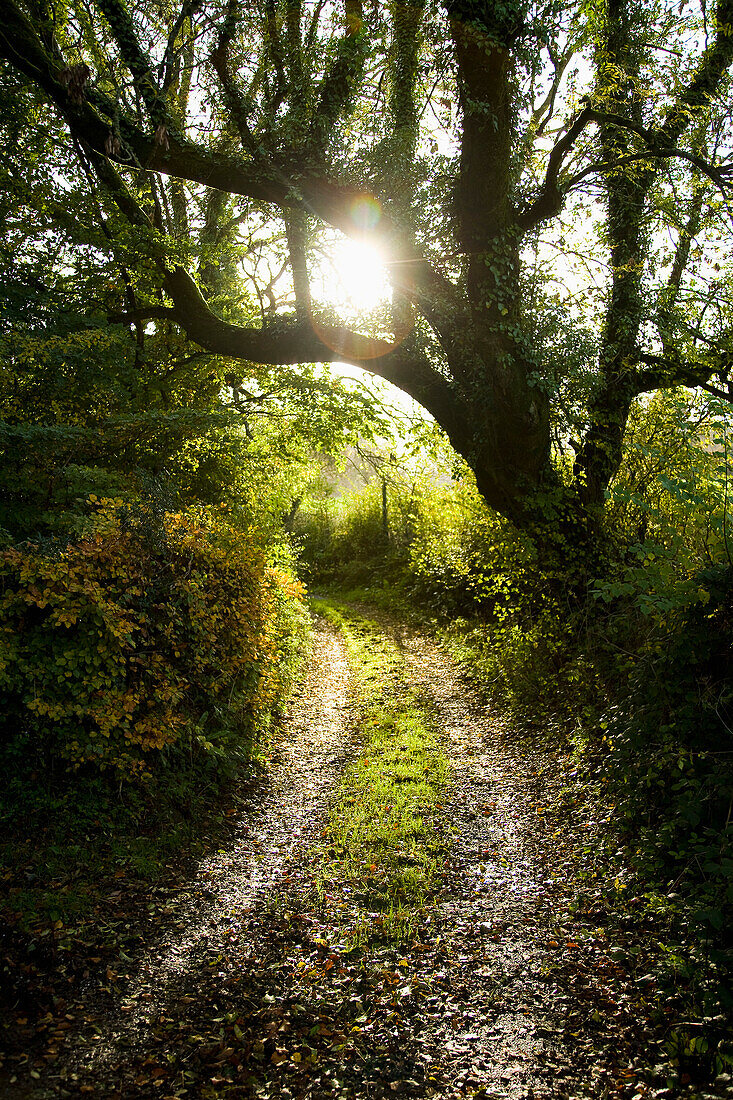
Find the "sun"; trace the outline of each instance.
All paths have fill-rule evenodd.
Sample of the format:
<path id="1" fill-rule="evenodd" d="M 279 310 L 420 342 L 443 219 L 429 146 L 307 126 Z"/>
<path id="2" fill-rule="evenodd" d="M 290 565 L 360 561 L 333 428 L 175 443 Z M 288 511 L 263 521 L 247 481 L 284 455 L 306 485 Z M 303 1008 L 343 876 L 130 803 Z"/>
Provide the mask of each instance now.
<path id="1" fill-rule="evenodd" d="M 366 242 L 348 239 L 336 242 L 323 252 L 314 277 L 315 296 L 346 319 L 351 317 L 368 315 L 387 305 L 391 298 L 391 286 L 383 255 L 377 247 Z"/>
<path id="2" fill-rule="evenodd" d="M 354 237 L 347 237 L 335 233 L 325 234 L 314 244 L 310 268 L 311 307 L 310 322 L 319 339 L 342 359 L 363 361 L 384 356 L 401 344 L 414 328 L 413 312 L 402 299 L 395 303 L 389 272 L 390 261 L 382 250 L 373 243 L 372 223 L 367 221 L 367 215 L 372 216 L 375 204 L 365 202 L 355 207 L 362 220 L 356 220 Z"/>

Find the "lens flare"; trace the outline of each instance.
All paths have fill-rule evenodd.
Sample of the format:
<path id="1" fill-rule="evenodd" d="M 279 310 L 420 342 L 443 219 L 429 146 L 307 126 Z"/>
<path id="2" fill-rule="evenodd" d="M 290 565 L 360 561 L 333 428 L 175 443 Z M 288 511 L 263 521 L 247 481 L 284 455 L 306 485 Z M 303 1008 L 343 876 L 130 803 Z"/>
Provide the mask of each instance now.
<path id="1" fill-rule="evenodd" d="M 376 227 L 381 217 L 381 206 L 377 199 L 372 196 L 365 194 L 352 201 L 349 215 L 354 227 L 364 232 L 368 232 Z"/>
<path id="2" fill-rule="evenodd" d="M 350 228 L 344 227 L 347 238 L 331 242 L 321 250 L 323 258 L 312 271 L 311 285 L 315 310 L 311 316 L 311 323 L 321 341 L 346 359 L 363 361 L 385 355 L 399 345 L 412 329 L 414 323 L 411 310 L 402 306 L 396 314 L 392 307 L 393 292 L 384 255 L 373 241 L 373 234 L 383 216 L 379 200 L 365 193 L 352 198 L 348 213 Z M 319 317 L 318 302 L 341 318 L 336 324 Z"/>

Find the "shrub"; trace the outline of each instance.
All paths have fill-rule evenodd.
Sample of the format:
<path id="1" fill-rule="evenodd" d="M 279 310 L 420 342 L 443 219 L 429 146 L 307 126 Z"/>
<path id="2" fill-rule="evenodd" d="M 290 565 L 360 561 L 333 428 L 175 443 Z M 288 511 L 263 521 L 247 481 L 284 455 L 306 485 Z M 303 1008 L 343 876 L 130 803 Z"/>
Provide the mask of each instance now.
<path id="1" fill-rule="evenodd" d="M 29 544 L 0 551 L 0 690 L 3 698 L 2 733 L 6 751 L 44 755 L 46 765 L 57 759 L 73 769 L 85 764 L 114 771 L 128 779 L 145 775 L 172 745 L 191 744 L 212 752 L 235 739 L 251 738 L 286 689 L 295 664 L 294 636 L 306 623 L 299 585 L 281 571 L 270 568 L 254 534 L 233 527 L 223 510 L 212 509 L 157 516 L 149 510 L 124 508 L 120 501 L 102 500 L 85 534 L 64 546 Z"/>

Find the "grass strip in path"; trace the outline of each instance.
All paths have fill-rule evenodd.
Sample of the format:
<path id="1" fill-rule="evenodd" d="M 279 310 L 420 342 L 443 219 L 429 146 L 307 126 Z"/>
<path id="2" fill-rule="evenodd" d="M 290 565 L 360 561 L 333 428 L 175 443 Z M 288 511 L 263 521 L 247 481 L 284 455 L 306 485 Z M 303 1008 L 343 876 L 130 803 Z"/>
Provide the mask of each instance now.
<path id="1" fill-rule="evenodd" d="M 448 763 L 427 705 L 406 685 L 399 648 L 378 625 L 334 601 L 318 600 L 316 610 L 342 631 L 354 675 L 360 710 L 359 731 L 362 738 L 362 750 L 345 771 L 333 802 L 321 849 L 323 864 L 319 876 L 319 891 L 323 900 L 349 891 L 348 901 L 341 904 L 344 937 L 351 947 L 366 947 L 373 941 L 400 943 L 409 939 L 437 884 L 440 843 L 434 821 L 441 803 L 448 773 Z"/>

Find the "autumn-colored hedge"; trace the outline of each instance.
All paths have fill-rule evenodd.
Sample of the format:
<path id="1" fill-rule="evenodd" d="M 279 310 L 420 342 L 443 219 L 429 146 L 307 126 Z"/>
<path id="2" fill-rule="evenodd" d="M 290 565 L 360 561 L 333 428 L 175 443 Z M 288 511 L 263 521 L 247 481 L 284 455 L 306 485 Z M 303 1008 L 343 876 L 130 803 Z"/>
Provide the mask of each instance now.
<path id="1" fill-rule="evenodd" d="M 212 509 L 156 517 L 143 509 L 131 510 L 112 500 L 102 500 L 89 531 L 63 549 L 29 544 L 0 552 L 0 731 L 7 746 L 32 746 L 72 767 L 91 764 L 131 778 L 149 773 L 168 746 L 190 742 L 211 750 L 234 737 L 250 736 L 286 689 L 305 620 L 300 584 L 266 564 L 265 554 L 254 535 L 230 524 L 225 512 Z"/>

